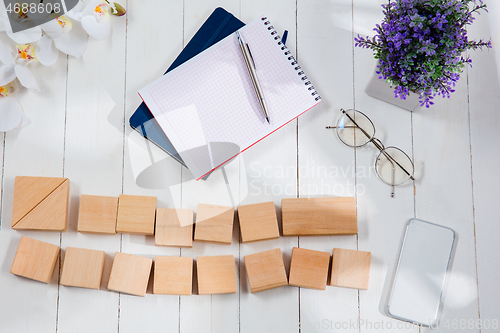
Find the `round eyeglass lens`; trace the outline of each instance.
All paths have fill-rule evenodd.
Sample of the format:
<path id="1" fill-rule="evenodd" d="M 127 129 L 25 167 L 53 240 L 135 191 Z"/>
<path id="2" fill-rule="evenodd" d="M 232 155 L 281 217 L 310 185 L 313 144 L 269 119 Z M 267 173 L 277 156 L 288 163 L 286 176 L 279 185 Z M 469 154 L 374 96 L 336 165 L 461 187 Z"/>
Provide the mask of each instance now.
<path id="1" fill-rule="evenodd" d="M 399 185 L 404 183 L 412 177 L 414 172 L 414 166 L 408 155 L 398 148 L 394 147 L 387 147 L 380 152 L 376 159 L 375 168 L 378 175 L 384 182 L 390 185 Z"/>
<path id="2" fill-rule="evenodd" d="M 374 126 L 370 119 L 364 114 L 356 110 L 351 109 L 344 112 L 337 123 L 336 129 L 339 139 L 345 144 L 352 147 L 359 147 L 364 145 L 373 139 L 375 132 Z"/>

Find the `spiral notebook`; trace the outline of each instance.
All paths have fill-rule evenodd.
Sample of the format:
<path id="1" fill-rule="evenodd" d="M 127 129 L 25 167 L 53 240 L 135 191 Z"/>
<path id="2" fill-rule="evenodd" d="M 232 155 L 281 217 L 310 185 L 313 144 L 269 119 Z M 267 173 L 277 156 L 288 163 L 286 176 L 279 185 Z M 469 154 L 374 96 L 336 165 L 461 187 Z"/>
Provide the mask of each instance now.
<path id="1" fill-rule="evenodd" d="M 236 156 L 256 143 L 319 103 L 321 99 L 308 79 L 267 19 L 263 17 L 252 22 L 239 30 L 245 41 L 249 44 L 259 80 L 268 106 L 271 124 L 268 124 L 258 102 L 235 34 L 229 36 L 171 71 L 139 91 L 140 95 L 179 154 L 195 178 L 199 179 Z"/>

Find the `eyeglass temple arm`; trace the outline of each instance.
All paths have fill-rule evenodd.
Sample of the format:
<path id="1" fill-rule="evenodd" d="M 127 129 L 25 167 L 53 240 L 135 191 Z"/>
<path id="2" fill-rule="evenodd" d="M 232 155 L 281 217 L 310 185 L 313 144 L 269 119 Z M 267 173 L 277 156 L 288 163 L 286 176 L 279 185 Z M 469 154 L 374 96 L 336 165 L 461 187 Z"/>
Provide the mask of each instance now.
<path id="1" fill-rule="evenodd" d="M 371 141 L 376 147 L 379 151 L 383 153 L 386 158 L 400 167 L 410 178 L 410 179 L 414 180 L 414 177 L 400 164 L 391 156 L 384 151 L 384 147 L 378 143 L 378 142 L 373 139 Z M 353 123 L 356 127 L 360 129 L 365 136 L 370 139 L 371 137 L 363 128 L 359 126 L 351 116 L 344 110 L 341 111 L 353 122 Z"/>

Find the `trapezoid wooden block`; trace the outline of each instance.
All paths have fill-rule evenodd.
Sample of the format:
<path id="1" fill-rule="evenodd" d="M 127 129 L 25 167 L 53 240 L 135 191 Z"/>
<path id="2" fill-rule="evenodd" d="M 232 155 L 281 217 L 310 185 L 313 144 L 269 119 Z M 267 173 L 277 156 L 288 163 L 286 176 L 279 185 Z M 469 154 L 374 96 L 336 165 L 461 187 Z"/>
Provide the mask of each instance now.
<path id="1" fill-rule="evenodd" d="M 91 195 L 81 195 L 78 222 L 78 232 L 85 233 L 112 234 L 116 234 L 116 226 L 118 206 L 118 197 L 99 196 Z"/>
<path id="2" fill-rule="evenodd" d="M 20 276 L 46 283 L 50 282 L 60 251 L 60 247 L 52 244 L 22 236 L 11 268 L 10 273 Z"/>
<path id="3" fill-rule="evenodd" d="M 60 281 L 61 285 L 85 288 L 94 289 L 100 289 L 101 282 L 105 259 L 105 252 L 103 251 L 70 247 L 66 247 Z"/>
<path id="4" fill-rule="evenodd" d="M 289 284 L 294 286 L 306 288 L 325 290 L 326 288 L 330 259 L 330 255 L 328 252 L 324 252 L 300 248 L 294 247 L 292 250 L 289 279 Z"/>
<path id="5" fill-rule="evenodd" d="M 339 287 L 368 290 L 370 269 L 371 253 L 369 252 L 335 248 L 333 250 L 332 262 L 331 281 L 330 285 Z"/>
<path id="6" fill-rule="evenodd" d="M 288 281 L 281 251 L 278 247 L 277 249 L 265 251 L 245 256 L 244 260 L 247 274 L 251 291 L 253 293 L 288 285 Z"/>
<path id="7" fill-rule="evenodd" d="M 69 192 L 70 184 L 69 179 L 65 178 L 47 177 L 38 177 L 18 176 L 15 178 L 12 223 L 12 228 L 18 230 L 26 229 L 31 230 L 62 231 L 67 231 Z"/>
<path id="8" fill-rule="evenodd" d="M 155 238 L 155 245 L 160 246 L 191 247 L 193 243 L 193 230 L 194 214 L 193 210 L 187 209 L 179 209 L 157 208 L 156 215 Z"/>
<path id="9" fill-rule="evenodd" d="M 108 284 L 108 289 L 110 290 L 138 296 L 145 296 L 151 271 L 153 260 L 149 258 L 128 254 L 120 252 L 116 252 L 113 262 Z"/>
<path id="10" fill-rule="evenodd" d="M 202 204 L 198 204 L 195 229 L 194 234 L 194 240 L 197 241 L 213 242 L 227 244 L 231 244 L 233 227 L 234 213 L 234 208 L 229 206 L 225 206 Z"/>
<path id="11" fill-rule="evenodd" d="M 221 256 L 215 256 L 197 257 L 197 264 L 198 291 L 199 295 L 212 294 L 236 293 L 236 277 L 234 255 L 223 255 Z"/>
<path id="12" fill-rule="evenodd" d="M 193 259 L 190 257 L 176 257 L 156 256 L 154 264 L 154 273 L 153 294 L 190 295 L 192 295 Z"/>
<path id="13" fill-rule="evenodd" d="M 118 205 L 118 213 L 116 227 L 116 232 L 121 233 L 125 233 L 147 235 L 153 235 L 154 231 L 156 208 L 157 198 L 150 196 L 120 195 Z"/>
<path id="14" fill-rule="evenodd" d="M 238 206 L 238 212 L 242 243 L 279 238 L 279 230 L 274 202 L 269 202 Z"/>
<path id="15" fill-rule="evenodd" d="M 354 197 L 322 197 L 318 198 L 294 198 L 282 199 L 282 216 L 283 236 L 301 236 L 324 235 L 352 235 L 357 233 L 357 224 L 356 203 Z"/>

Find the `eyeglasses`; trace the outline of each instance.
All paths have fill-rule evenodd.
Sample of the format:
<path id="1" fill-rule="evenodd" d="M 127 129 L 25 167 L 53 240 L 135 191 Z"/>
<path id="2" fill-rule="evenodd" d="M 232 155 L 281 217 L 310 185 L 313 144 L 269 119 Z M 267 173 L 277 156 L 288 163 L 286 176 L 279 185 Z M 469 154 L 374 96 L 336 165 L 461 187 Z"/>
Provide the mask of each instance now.
<path id="1" fill-rule="evenodd" d="M 337 136 L 345 145 L 355 148 L 363 146 L 370 142 L 380 151 L 375 162 L 375 171 L 380 179 L 392 187 L 391 197 L 394 197 L 394 187 L 402 184 L 410 180 L 414 180 L 414 164 L 408 155 L 400 149 L 393 146 L 385 147 L 380 140 L 374 137 L 375 133 L 375 127 L 370 119 L 363 113 L 353 109 L 345 110 L 341 109 L 342 115 L 339 119 L 336 126 L 327 126 L 326 129 L 336 129 Z"/>

